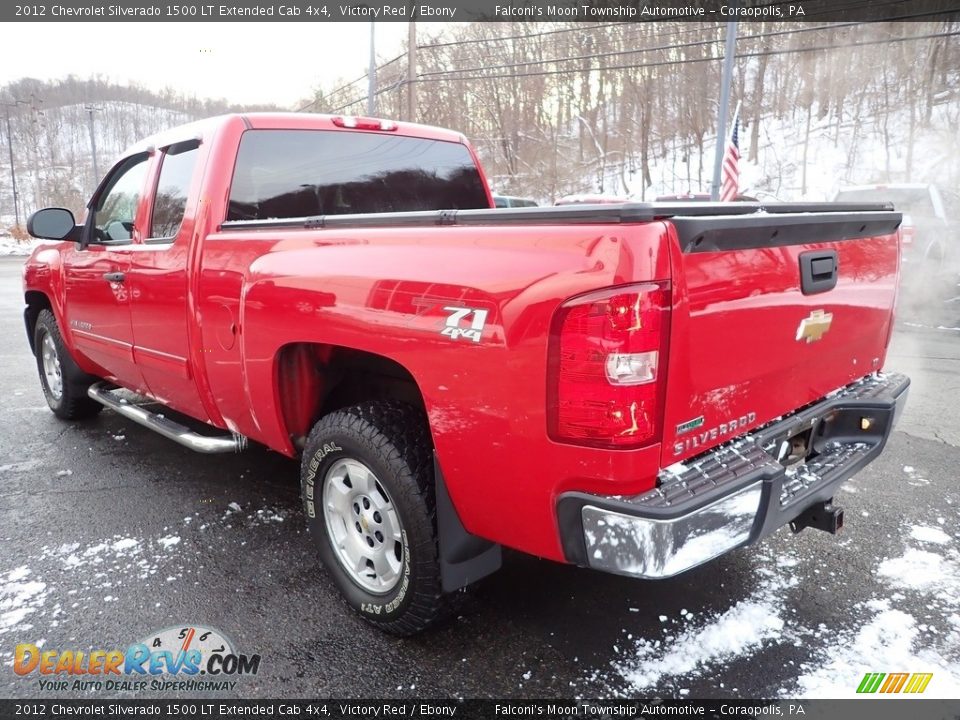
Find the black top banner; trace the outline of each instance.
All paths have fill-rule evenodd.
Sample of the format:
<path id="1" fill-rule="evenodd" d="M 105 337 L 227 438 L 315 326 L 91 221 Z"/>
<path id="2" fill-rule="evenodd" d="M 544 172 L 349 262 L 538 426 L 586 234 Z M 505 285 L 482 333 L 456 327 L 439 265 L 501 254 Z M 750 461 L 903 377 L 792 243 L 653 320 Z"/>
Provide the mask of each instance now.
<path id="1" fill-rule="evenodd" d="M 337 21 L 420 22 L 455 21 L 610 22 L 695 21 L 703 22 L 818 21 L 929 21 L 939 19 L 957 19 L 960 14 L 960 0 L 535 0 L 370 0 L 364 3 L 352 0 L 226 0 L 222 2 L 147 0 L 42 0 L 38 2 L 5 4 L 0 7 L 0 20 L 7 22 L 101 22 L 105 21 L 214 22 L 333 22 Z"/>

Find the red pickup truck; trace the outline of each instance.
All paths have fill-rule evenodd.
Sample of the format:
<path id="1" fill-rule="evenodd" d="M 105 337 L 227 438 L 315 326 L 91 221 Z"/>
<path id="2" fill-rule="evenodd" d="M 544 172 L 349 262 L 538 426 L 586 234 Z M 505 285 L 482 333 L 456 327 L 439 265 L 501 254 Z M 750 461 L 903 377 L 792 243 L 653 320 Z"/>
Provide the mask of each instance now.
<path id="1" fill-rule="evenodd" d="M 62 241 L 38 248 L 24 267 L 26 328 L 48 404 L 57 416 L 71 420 L 92 416 L 105 406 L 199 452 L 235 452 L 252 440 L 301 461 L 305 518 L 324 563 L 350 605 L 373 624 L 400 635 L 420 631 L 444 614 L 450 593 L 499 568 L 502 545 L 557 561 L 643 578 L 670 577 L 789 525 L 837 531 L 843 514 L 830 503 L 838 486 L 879 454 L 906 399 L 907 377 L 881 373 L 892 328 L 898 271 L 898 214 L 887 204 L 636 203 L 496 210 L 471 145 L 457 132 L 376 119 L 282 114 L 225 116 L 172 130 L 133 147 L 109 172 L 91 199 L 83 225 L 60 207 L 38 211 L 29 222 L 32 235 Z"/>

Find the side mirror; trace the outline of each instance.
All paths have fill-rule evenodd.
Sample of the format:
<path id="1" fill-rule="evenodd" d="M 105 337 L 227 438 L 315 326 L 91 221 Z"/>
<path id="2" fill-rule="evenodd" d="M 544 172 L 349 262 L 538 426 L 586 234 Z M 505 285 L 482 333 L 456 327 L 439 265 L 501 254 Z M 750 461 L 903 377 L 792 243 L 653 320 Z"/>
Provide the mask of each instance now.
<path id="1" fill-rule="evenodd" d="M 27 221 L 27 233 L 36 238 L 54 240 L 66 240 L 74 234 L 77 226 L 72 212 L 64 208 L 46 208 L 34 212 Z"/>

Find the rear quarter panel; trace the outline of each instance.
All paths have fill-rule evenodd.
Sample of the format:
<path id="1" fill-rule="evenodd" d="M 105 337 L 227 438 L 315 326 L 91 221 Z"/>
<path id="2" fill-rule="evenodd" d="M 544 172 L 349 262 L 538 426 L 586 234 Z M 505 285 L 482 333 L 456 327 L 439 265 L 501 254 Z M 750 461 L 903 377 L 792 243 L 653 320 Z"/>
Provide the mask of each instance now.
<path id="1" fill-rule="evenodd" d="M 635 451 L 612 452 L 553 443 L 546 432 L 546 375 L 548 330 L 552 316 L 562 300 L 589 290 L 643 280 L 664 279 L 670 276 L 666 229 L 662 222 L 641 226 L 452 227 L 309 232 L 297 231 L 278 235 L 271 249 L 251 263 L 243 292 L 240 345 L 254 437 L 288 454 L 293 453 L 276 394 L 276 359 L 281 348 L 289 343 L 315 342 L 356 348 L 388 357 L 410 370 L 423 395 L 438 457 L 450 494 L 467 529 L 478 535 L 540 556 L 562 559 L 555 519 L 555 498 L 569 488 L 608 494 L 636 492 L 651 487 L 657 471 L 658 445 Z M 479 342 L 442 334 L 452 311 L 445 308 L 484 310 L 488 314 Z M 230 242 L 227 233 L 207 238 L 214 243 Z M 467 329 L 471 317 L 459 323 Z"/>

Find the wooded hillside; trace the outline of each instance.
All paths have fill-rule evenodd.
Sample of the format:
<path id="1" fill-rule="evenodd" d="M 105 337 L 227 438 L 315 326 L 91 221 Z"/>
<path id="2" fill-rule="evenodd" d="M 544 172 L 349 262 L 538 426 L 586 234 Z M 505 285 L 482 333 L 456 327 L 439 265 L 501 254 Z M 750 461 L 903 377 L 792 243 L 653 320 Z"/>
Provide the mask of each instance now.
<path id="1" fill-rule="evenodd" d="M 684 22 L 649 23 L 477 23 L 460 26 L 444 37 L 429 41 L 430 24 L 421 24 L 416 59 L 416 120 L 462 130 L 479 148 L 492 181 L 498 191 L 550 200 L 572 192 L 634 193 L 646 197 L 665 192 L 708 191 L 711 177 L 725 25 Z M 823 184 L 809 177 L 813 152 L 829 155 L 824 140 L 844 156 L 837 182 L 921 181 L 931 174 L 956 187 L 960 178 L 956 129 L 960 123 L 960 23 L 948 21 L 877 23 L 740 23 L 732 103 L 742 102 L 740 142 L 746 164 L 753 164 L 754 188 L 790 198 L 812 194 Z M 407 58 L 405 54 L 378 69 L 378 114 L 407 118 Z M 366 77 L 319 93 L 315 107 L 324 111 L 365 113 Z M 918 152 L 931 146 L 955 152 L 951 167 L 929 168 Z M 885 147 L 878 162 L 874 145 Z"/>

